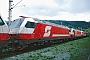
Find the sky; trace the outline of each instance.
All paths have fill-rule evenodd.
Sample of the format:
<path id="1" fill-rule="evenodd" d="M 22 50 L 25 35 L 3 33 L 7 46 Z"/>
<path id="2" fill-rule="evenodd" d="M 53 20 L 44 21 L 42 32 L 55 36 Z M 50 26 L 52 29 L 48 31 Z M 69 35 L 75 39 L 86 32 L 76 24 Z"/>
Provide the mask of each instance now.
<path id="1" fill-rule="evenodd" d="M 63 20 L 78 21 L 90 21 L 90 0 L 21 0 L 23 1 L 19 0 L 13 0 L 12 7 L 14 7 L 12 11 L 12 20 L 17 19 L 15 18 L 19 18 L 19 16 L 24 16 L 33 17 L 41 19 L 54 20 Z M 3 19 L 8 20 L 8 12 L 9 0 L 0 0 L 0 14 L 2 15 Z M 16 7 L 15 5 L 20 1 L 21 1 Z"/>

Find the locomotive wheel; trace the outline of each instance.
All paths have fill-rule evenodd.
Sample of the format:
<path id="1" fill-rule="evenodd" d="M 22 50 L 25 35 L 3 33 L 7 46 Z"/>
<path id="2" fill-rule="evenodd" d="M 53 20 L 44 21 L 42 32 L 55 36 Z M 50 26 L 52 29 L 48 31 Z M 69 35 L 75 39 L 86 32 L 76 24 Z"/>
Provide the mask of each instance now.
<path id="1" fill-rule="evenodd" d="M 13 50 L 20 50 L 24 49 L 24 45 L 20 45 L 19 43 L 13 43 L 11 47 L 12 47 Z"/>

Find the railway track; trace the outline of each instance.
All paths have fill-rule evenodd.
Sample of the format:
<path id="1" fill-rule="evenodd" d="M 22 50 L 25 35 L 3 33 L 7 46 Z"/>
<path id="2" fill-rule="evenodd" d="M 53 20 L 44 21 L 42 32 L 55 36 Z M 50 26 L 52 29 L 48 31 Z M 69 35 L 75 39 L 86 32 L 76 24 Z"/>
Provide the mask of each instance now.
<path id="1" fill-rule="evenodd" d="M 42 42 L 36 42 L 32 44 L 28 45 L 28 47 L 22 50 L 9 51 L 1 53 L 0 54 L 0 59 L 3 59 L 9 57 L 14 56 L 28 52 L 40 49 L 48 47 L 54 44 L 59 44 L 67 42 L 72 41 L 72 38 L 71 40 L 65 39 L 61 40 L 56 40 L 58 41 L 55 40 L 51 41 L 51 40 L 47 42 L 44 41 L 44 43 Z M 75 38 L 75 40 L 76 40 L 76 39 Z"/>
<path id="2" fill-rule="evenodd" d="M 0 59 L 1 59 L 13 56 L 21 54 L 32 51 L 40 49 L 47 47 L 51 45 L 51 43 L 49 44 L 50 43 L 46 44 L 48 45 L 40 44 L 36 43 L 38 44 L 34 43 L 32 44 L 28 47 L 22 50 L 9 51 L 8 51 L 1 53 L 0 54 Z"/>

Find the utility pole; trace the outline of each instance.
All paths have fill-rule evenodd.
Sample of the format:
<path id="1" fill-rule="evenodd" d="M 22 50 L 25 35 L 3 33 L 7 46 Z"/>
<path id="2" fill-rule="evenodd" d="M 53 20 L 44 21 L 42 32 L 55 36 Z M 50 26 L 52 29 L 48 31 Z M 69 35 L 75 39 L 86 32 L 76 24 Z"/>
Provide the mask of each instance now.
<path id="1" fill-rule="evenodd" d="M 12 17 L 12 8 L 13 10 L 12 5 L 13 0 L 9 0 L 9 15 L 8 20 L 9 18 L 9 24 L 8 25 L 12 24 L 11 23 Z"/>
<path id="2" fill-rule="evenodd" d="M 11 23 L 12 17 L 12 9 L 16 7 L 22 0 L 20 0 L 17 4 L 12 7 L 12 4 L 13 0 L 9 0 L 9 17 L 8 15 L 9 24 L 8 25 L 12 24 Z"/>

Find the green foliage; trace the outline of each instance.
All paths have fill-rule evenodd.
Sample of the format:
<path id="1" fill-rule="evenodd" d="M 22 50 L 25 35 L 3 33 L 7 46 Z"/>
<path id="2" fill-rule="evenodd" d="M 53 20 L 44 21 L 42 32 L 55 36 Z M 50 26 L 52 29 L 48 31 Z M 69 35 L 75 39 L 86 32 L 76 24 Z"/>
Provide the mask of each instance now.
<path id="1" fill-rule="evenodd" d="M 90 28 L 89 28 L 87 29 L 85 30 L 90 33 Z"/>

